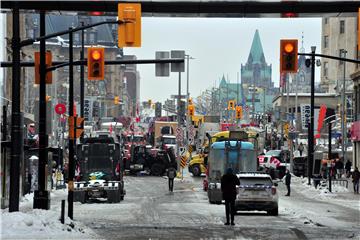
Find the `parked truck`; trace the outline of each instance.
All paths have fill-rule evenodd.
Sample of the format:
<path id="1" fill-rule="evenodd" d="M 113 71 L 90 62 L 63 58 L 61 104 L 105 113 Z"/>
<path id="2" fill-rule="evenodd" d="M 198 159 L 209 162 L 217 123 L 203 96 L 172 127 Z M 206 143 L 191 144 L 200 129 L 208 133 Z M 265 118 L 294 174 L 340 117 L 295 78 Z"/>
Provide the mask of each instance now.
<path id="1" fill-rule="evenodd" d="M 120 145 L 115 136 L 109 133 L 108 135 L 102 134 L 96 137 L 84 138 L 84 142 L 78 145 L 76 155 L 77 160 L 76 169 L 76 180 L 74 184 L 74 201 L 79 201 L 83 203 L 92 198 L 106 198 L 109 203 L 116 203 L 123 199 L 126 193 L 124 188 L 123 173 L 123 163 L 121 154 Z"/>

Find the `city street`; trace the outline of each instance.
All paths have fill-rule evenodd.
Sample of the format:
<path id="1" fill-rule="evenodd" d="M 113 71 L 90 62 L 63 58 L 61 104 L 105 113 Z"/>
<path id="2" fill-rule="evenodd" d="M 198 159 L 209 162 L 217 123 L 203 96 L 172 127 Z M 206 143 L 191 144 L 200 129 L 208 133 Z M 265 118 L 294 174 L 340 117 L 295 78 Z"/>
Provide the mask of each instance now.
<path id="1" fill-rule="evenodd" d="M 360 236 L 359 225 L 359 210 L 351 207 L 355 203 L 350 200 L 342 206 L 337 203 L 331 203 L 321 200 L 315 200 L 304 195 L 296 189 L 296 186 L 302 187 L 300 182 L 294 182 L 292 197 L 284 197 L 285 189 L 283 184 L 279 183 L 279 194 L 280 198 L 279 217 L 268 216 L 265 212 L 239 212 L 235 218 L 236 227 L 224 226 L 224 205 L 209 205 L 206 193 L 201 189 L 202 178 L 185 178 L 183 182 L 175 181 L 175 188 L 173 193 L 169 193 L 167 189 L 167 179 L 160 177 L 137 177 L 127 176 L 126 181 L 127 194 L 124 201 L 119 204 L 111 204 L 95 202 L 88 204 L 76 203 L 74 214 L 75 218 L 94 230 L 98 235 L 105 239 L 210 239 L 317 239 L 356 239 Z M 355 205 L 359 203 L 357 198 Z"/>

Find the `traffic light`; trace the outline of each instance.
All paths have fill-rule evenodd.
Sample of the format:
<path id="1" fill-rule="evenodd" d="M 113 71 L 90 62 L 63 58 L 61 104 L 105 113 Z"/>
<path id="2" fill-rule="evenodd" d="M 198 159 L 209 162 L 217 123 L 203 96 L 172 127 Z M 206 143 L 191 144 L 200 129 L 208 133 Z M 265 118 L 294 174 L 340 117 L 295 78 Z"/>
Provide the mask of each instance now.
<path id="1" fill-rule="evenodd" d="M 35 74 L 35 84 L 40 84 L 40 52 L 35 52 L 34 62 Z M 46 68 L 52 66 L 52 56 L 51 51 L 46 51 L 45 56 L 45 60 Z M 47 84 L 51 84 L 52 82 L 52 73 L 53 72 L 50 71 L 46 72 L 45 83 Z"/>
<path id="2" fill-rule="evenodd" d="M 78 117 L 70 116 L 68 117 L 69 131 L 69 137 L 70 139 L 74 139 L 74 134 L 76 130 L 76 132 L 75 138 L 80 138 L 81 136 L 84 132 L 83 126 L 84 118 Z M 74 125 L 74 119 L 76 119 L 76 125 Z"/>
<path id="3" fill-rule="evenodd" d="M 280 73 L 296 73 L 298 69 L 298 40 L 296 39 L 283 39 L 281 40 L 280 41 Z"/>
<path id="4" fill-rule="evenodd" d="M 104 80 L 104 48 L 97 48 L 93 47 L 95 48 L 88 48 L 88 59 L 87 63 L 88 71 L 88 79 L 91 80 Z"/>
<path id="5" fill-rule="evenodd" d="M 235 101 L 233 100 L 229 100 L 228 103 L 228 110 L 235 110 Z"/>
<path id="6" fill-rule="evenodd" d="M 119 96 L 115 96 L 114 99 L 114 104 L 117 105 L 119 104 Z"/>
<path id="7" fill-rule="evenodd" d="M 267 122 L 270 123 L 272 121 L 272 117 L 271 114 L 268 114 L 267 118 Z"/>
<path id="8" fill-rule="evenodd" d="M 236 106 L 236 117 L 237 119 L 241 119 L 242 117 L 242 107 L 240 106 Z"/>
<path id="9" fill-rule="evenodd" d="M 194 116 L 195 112 L 195 106 L 193 105 L 189 105 L 188 108 L 188 115 L 190 116 Z"/>
<path id="10" fill-rule="evenodd" d="M 118 20 L 124 21 L 118 25 L 118 48 L 127 47 L 141 47 L 141 3 L 119 3 L 118 6 Z"/>

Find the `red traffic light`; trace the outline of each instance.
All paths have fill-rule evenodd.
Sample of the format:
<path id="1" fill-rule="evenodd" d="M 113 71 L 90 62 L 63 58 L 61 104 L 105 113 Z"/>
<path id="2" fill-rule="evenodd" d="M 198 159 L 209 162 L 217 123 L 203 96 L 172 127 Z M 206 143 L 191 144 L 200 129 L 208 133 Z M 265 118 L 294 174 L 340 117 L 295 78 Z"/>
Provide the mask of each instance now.
<path id="1" fill-rule="evenodd" d="M 104 80 L 104 75 L 105 71 L 104 66 L 105 62 L 104 55 L 104 48 L 89 48 L 88 51 L 88 60 L 87 64 L 88 70 L 88 79 L 91 80 Z"/>
<path id="2" fill-rule="evenodd" d="M 298 69 L 298 40 L 296 39 L 283 39 L 281 40 L 280 41 L 280 73 L 296 73 Z"/>
<path id="3" fill-rule="evenodd" d="M 101 56 L 101 53 L 97 50 L 95 50 L 91 52 L 91 56 L 93 60 L 99 60 Z"/>

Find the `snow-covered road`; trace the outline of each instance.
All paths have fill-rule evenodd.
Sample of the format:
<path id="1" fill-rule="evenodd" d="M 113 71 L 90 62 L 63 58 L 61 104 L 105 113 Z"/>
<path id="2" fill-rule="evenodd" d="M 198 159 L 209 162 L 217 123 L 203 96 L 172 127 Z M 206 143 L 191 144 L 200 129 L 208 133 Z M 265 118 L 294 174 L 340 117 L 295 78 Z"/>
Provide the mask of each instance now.
<path id="1" fill-rule="evenodd" d="M 5 210 L 2 211 L 2 239 L 38 239 L 42 238 L 59 239 L 202 239 L 336 239 L 360 239 L 360 222 L 359 195 L 354 195 L 344 188 L 333 186 L 338 193 L 326 193 L 326 189 L 316 190 L 311 186 L 306 185 L 306 179 L 293 178 L 291 197 L 285 197 L 285 186 L 279 182 L 279 216 L 269 216 L 264 212 L 239 212 L 235 217 L 236 227 L 224 226 L 224 205 L 212 205 L 208 203 L 207 195 L 202 189 L 202 178 L 185 177 L 184 181 L 176 180 L 173 194 L 168 192 L 166 178 L 145 176 L 141 177 L 125 176 L 127 194 L 125 200 L 117 204 L 110 204 L 100 201 L 95 201 L 86 204 L 74 203 L 74 221 L 66 220 L 67 224 L 63 225 L 58 222 L 60 199 L 66 199 L 66 191 L 60 190 L 52 192 L 52 211 L 38 210 L 32 210 L 32 196 L 27 196 L 21 204 L 21 213 L 9 213 Z"/>

